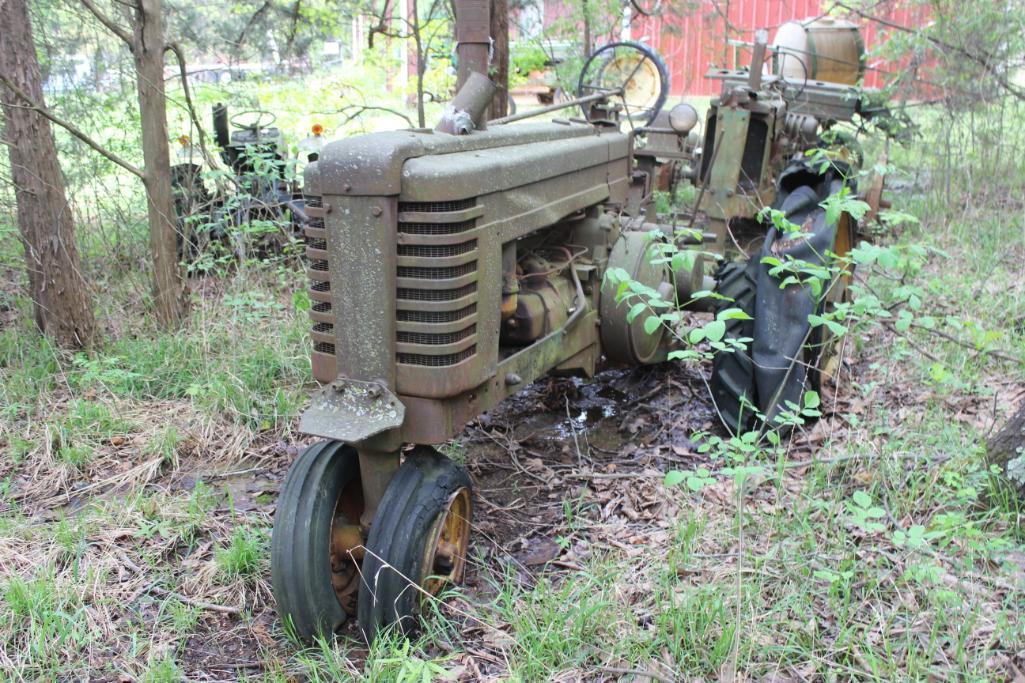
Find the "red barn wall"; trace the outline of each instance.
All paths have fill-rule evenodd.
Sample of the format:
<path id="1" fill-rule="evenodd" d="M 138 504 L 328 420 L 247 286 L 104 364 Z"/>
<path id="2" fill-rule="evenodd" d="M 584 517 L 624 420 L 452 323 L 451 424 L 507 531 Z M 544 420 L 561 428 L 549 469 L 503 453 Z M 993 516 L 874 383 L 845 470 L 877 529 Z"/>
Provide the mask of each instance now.
<path id="1" fill-rule="evenodd" d="M 730 27 L 729 38 L 753 42 L 755 29 L 769 28 L 771 42 L 779 25 L 791 20 L 813 18 L 823 14 L 823 6 L 831 3 L 814 0 L 697 0 L 689 4 L 694 10 L 678 10 L 679 14 L 666 12 L 662 17 L 636 16 L 631 24 L 631 37 L 648 43 L 660 53 L 669 67 L 672 95 L 713 95 L 719 92 L 720 82 L 706 79 L 705 75 L 712 66 L 732 66 L 733 48 L 726 45 L 726 23 L 723 14 L 727 14 Z M 853 21 L 860 26 L 867 54 L 865 85 L 869 87 L 881 87 L 889 74 L 898 67 L 870 55 L 883 38 L 886 27 L 854 16 Z M 914 26 L 922 20 L 924 9 L 903 3 L 886 3 L 886 9 L 880 8 L 880 18 L 905 26 Z M 545 2 L 545 25 L 568 13 L 562 2 Z M 686 5 L 675 0 L 664 0 L 664 4 L 673 6 Z"/>

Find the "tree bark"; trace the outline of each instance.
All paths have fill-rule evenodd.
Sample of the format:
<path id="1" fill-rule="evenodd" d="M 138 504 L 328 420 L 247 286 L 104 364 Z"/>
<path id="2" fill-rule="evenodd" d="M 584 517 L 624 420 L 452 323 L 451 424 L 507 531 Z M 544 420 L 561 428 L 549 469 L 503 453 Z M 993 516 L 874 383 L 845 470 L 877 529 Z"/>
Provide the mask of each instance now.
<path id="1" fill-rule="evenodd" d="M 174 212 L 167 125 L 164 80 L 164 55 L 166 47 L 163 34 L 161 11 L 162 0 L 137 0 L 134 15 L 131 48 L 135 65 L 142 130 L 142 143 L 144 163 L 143 181 L 147 198 L 149 232 L 154 280 L 154 297 L 157 319 L 162 327 L 172 329 L 180 326 L 184 320 L 188 301 L 183 278 L 177 255 L 177 225 Z"/>
<path id="2" fill-rule="evenodd" d="M 11 89 L 0 84 L 0 101 L 4 116 L 4 136 L 10 159 L 12 179 L 15 187 L 20 238 L 23 244 L 37 327 L 61 346 L 76 348 L 90 345 L 96 333 L 95 319 L 74 236 L 74 223 L 58 161 L 56 146 L 49 120 Z M 43 103 L 42 79 L 25 0 L 4 0 L 0 5 L 0 73 L 33 103 Z"/>
<path id="3" fill-rule="evenodd" d="M 426 128 L 424 97 L 424 79 L 426 68 L 426 57 L 424 53 L 422 30 L 416 0 L 407 0 L 406 12 L 409 32 L 414 41 L 415 49 L 415 54 L 408 57 L 409 60 L 414 62 L 415 72 L 416 102 L 418 126 L 422 128 Z"/>
<path id="4" fill-rule="evenodd" d="M 1023 404 L 998 433 L 990 439 L 987 445 L 987 458 L 989 463 L 998 467 L 1005 478 L 1011 490 L 1018 496 L 1021 501 L 1025 501 L 1025 404 Z"/>
<path id="5" fill-rule="evenodd" d="M 509 19 L 508 0 L 491 0 L 490 31 L 493 42 L 493 55 L 491 67 L 491 78 L 497 87 L 490 109 L 490 118 L 500 118 L 506 116 L 508 111 L 509 45 Z"/>

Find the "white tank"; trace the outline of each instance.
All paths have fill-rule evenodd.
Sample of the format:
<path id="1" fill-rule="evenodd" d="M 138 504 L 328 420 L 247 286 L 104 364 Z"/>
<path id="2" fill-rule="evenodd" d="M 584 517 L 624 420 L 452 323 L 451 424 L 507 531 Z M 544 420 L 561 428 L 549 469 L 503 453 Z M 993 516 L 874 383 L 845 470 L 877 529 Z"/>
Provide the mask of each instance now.
<path id="1" fill-rule="evenodd" d="M 854 85 L 862 78 L 864 71 L 864 46 L 857 25 L 847 21 L 825 17 L 784 23 L 778 28 L 773 44 L 777 54 L 775 72 L 790 81 L 798 84 L 805 80 Z"/>

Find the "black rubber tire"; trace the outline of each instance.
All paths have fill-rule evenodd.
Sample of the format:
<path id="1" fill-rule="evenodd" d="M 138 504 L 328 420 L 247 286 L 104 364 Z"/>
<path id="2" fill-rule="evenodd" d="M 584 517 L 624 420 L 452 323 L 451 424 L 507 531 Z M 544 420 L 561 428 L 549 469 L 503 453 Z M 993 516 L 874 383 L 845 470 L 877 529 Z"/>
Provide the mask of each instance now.
<path id="1" fill-rule="evenodd" d="M 359 462 L 355 448 L 337 441 L 321 441 L 306 448 L 292 465 L 279 494 L 274 520 L 271 551 L 272 585 L 279 615 L 301 640 L 311 641 L 319 635 L 330 637 L 347 619 L 348 615 L 339 602 L 333 588 L 330 549 L 332 527 L 339 495 L 352 480 L 359 477 Z"/>
<path id="2" fill-rule="evenodd" d="M 591 64 L 596 59 L 602 60 L 609 59 L 614 53 L 616 48 L 629 48 L 641 53 L 644 57 L 654 63 L 658 72 L 660 81 L 660 88 L 659 95 L 646 118 L 638 123 L 642 126 L 650 124 L 664 105 L 668 96 L 670 88 L 670 77 L 667 65 L 658 53 L 650 47 L 642 43 L 634 41 L 617 41 L 601 46 L 592 53 L 585 62 L 581 71 L 577 88 L 577 97 L 593 94 L 585 88 L 588 84 L 584 82 Z M 589 113 L 589 105 L 585 104 L 581 106 L 585 119 Z"/>
<path id="3" fill-rule="evenodd" d="M 421 593 L 408 582 L 421 576 L 429 533 L 437 517 L 446 510 L 449 498 L 461 488 L 465 488 L 472 493 L 470 478 L 464 469 L 430 447 L 417 447 L 410 452 L 392 479 L 379 506 L 366 543 L 358 605 L 359 623 L 368 644 L 385 628 L 394 624 L 404 633 L 409 633 L 416 624 Z"/>
<path id="4" fill-rule="evenodd" d="M 201 253 L 201 242 L 188 222 L 195 215 L 208 213 L 212 204 L 212 197 L 203 182 L 201 174 L 202 170 L 198 164 L 183 163 L 171 166 L 173 203 L 176 216 L 176 246 L 178 262 L 195 261 Z M 186 234 L 189 238 L 186 245 Z"/>
<path id="5" fill-rule="evenodd" d="M 753 363 L 748 342 L 748 349 L 716 353 L 714 357 L 710 385 L 714 403 L 726 427 L 733 433 L 740 433 L 748 430 L 754 421 L 754 408 L 757 404 Z M 727 308 L 739 308 L 753 318 L 755 306 L 756 284 L 749 267 L 749 261 L 732 261 L 724 264 L 717 275 L 717 293 L 731 300 L 718 300 L 715 310 L 716 314 Z M 753 320 L 731 319 L 726 321 L 725 339 L 752 338 L 754 330 Z"/>
<path id="6" fill-rule="evenodd" d="M 822 355 L 825 348 L 825 336 L 827 331 L 824 324 L 811 329 L 806 347 L 805 363 L 807 364 L 807 387 L 816 392 L 821 392 L 824 382 L 824 366 L 828 364 L 828 358 L 824 361 Z M 838 288 L 828 300 L 824 298 L 820 303 L 816 311 L 816 315 L 824 315 L 835 302 L 850 302 L 850 295 L 848 281 L 841 280 L 833 284 L 833 288 Z M 848 238 L 848 244 L 853 247 L 856 243 L 858 233 L 857 224 L 852 217 L 848 217 L 846 227 L 849 231 Z M 843 229 L 843 217 L 837 230 Z M 824 213 L 824 208 L 818 209 Z M 836 342 L 842 344 L 842 339 Z M 850 272 L 854 272 L 853 267 Z"/>

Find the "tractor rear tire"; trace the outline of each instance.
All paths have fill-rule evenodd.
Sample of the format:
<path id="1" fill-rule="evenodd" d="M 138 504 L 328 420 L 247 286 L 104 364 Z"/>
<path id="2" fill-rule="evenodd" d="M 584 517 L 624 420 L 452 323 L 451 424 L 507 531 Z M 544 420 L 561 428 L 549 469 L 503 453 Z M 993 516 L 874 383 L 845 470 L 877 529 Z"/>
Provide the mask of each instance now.
<path id="1" fill-rule="evenodd" d="M 747 431 L 753 423 L 757 399 L 755 390 L 754 365 L 750 351 L 750 341 L 747 349 L 736 349 L 731 352 L 718 352 L 714 357 L 710 383 L 714 404 L 722 421 L 731 432 L 736 433 Z M 721 267 L 717 276 L 717 293 L 729 299 L 719 301 L 715 309 L 716 314 L 725 309 L 738 307 L 753 319 L 728 319 L 724 339 L 753 338 L 756 283 L 749 267 L 749 261 L 730 261 Z"/>

